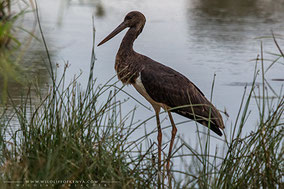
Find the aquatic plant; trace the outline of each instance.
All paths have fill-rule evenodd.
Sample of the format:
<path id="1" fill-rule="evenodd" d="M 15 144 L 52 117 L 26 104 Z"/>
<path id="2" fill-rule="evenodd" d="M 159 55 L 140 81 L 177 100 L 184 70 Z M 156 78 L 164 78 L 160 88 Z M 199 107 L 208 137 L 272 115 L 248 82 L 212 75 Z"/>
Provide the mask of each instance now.
<path id="1" fill-rule="evenodd" d="M 204 141 L 198 141 L 206 145 L 198 149 L 194 149 L 181 139 L 183 144 L 192 154 L 186 155 L 184 154 L 176 155 L 176 158 L 183 158 L 191 156 L 192 162 L 184 173 L 183 180 L 177 181 L 175 187 L 180 188 L 247 188 L 281 188 L 283 185 L 283 176 L 284 148 L 283 144 L 284 130 L 284 95 L 281 88 L 279 95 L 274 91 L 265 77 L 266 71 L 277 62 L 282 63 L 278 60 L 284 57 L 283 53 L 272 32 L 272 37 L 279 51 L 279 54 L 273 54 L 278 57 L 270 63 L 266 70 L 264 68 L 264 57 L 261 43 L 261 52 L 256 59 L 255 73 L 253 75 L 253 81 L 250 89 L 246 85 L 240 105 L 238 114 L 234 123 L 223 141 L 224 142 L 223 151 L 223 155 L 217 155 L 218 149 L 216 146 L 215 154 L 210 154 L 210 137 L 205 137 Z M 244 128 L 248 126 L 247 120 L 251 112 L 249 107 L 252 103 L 256 103 L 257 107 L 258 115 L 257 125 L 255 126 L 255 130 L 248 134 L 244 133 Z M 259 76 L 262 84 L 259 86 L 255 83 Z M 209 131 L 206 136 L 210 136 Z M 180 172 L 178 169 L 176 172 Z"/>

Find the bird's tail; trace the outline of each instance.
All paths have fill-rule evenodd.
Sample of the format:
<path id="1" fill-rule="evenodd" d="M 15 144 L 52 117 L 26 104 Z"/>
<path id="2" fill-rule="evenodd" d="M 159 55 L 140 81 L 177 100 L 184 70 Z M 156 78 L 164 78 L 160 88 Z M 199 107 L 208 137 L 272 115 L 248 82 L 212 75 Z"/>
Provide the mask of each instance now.
<path id="1" fill-rule="evenodd" d="M 220 136 L 222 136 L 222 133 L 221 128 L 222 130 L 225 128 L 223 120 L 221 115 L 217 109 L 210 103 L 205 105 L 196 106 L 193 108 L 179 108 L 172 110 L 174 112 L 191 119 L 205 126 L 210 128 L 210 130 L 211 130 Z"/>

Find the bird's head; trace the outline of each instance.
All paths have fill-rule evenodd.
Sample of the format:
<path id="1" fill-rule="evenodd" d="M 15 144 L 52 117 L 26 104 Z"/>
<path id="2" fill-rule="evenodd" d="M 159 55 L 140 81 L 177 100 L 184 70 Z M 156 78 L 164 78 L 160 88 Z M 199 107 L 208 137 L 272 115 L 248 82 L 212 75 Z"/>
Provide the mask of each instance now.
<path id="1" fill-rule="evenodd" d="M 129 12 L 125 17 L 123 22 L 115 29 L 104 39 L 97 45 L 99 46 L 103 44 L 115 36 L 126 28 L 128 27 L 131 28 L 135 29 L 137 33 L 137 35 L 136 37 L 141 33 L 145 24 L 146 20 L 145 16 L 140 12 L 138 11 L 131 11 L 133 12 Z"/>

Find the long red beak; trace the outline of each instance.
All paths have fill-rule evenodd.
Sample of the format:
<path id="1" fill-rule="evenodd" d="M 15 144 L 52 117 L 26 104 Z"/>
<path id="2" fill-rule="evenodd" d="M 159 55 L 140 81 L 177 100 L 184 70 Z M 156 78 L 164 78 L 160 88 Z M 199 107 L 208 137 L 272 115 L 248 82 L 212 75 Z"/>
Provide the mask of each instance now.
<path id="1" fill-rule="evenodd" d="M 99 46 L 103 44 L 111 39 L 127 27 L 127 24 L 124 22 L 123 22 L 114 30 L 104 39 L 96 46 Z"/>

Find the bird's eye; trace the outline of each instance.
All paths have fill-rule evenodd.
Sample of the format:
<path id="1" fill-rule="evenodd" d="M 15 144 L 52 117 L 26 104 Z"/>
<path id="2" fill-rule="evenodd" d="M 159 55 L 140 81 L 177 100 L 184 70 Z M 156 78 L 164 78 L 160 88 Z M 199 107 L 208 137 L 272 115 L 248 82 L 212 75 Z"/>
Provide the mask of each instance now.
<path id="1" fill-rule="evenodd" d="M 126 16 L 125 19 L 128 20 L 132 19 L 132 17 L 130 16 Z"/>

